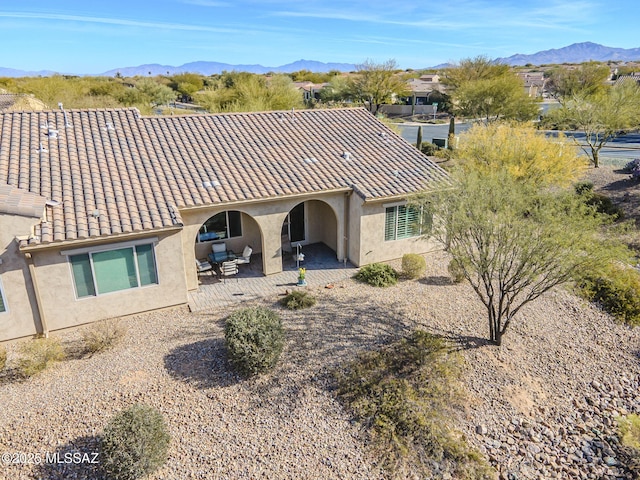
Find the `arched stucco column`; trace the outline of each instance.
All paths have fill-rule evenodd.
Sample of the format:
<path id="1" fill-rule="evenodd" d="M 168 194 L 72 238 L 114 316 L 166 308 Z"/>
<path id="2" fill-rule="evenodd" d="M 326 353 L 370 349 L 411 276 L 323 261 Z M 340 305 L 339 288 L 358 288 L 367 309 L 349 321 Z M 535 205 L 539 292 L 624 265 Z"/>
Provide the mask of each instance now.
<path id="1" fill-rule="evenodd" d="M 262 232 L 262 246 L 263 268 L 263 274 L 268 275 L 282 272 L 281 230 L 283 223 L 289 210 L 282 212 L 265 214 L 254 217 Z"/>

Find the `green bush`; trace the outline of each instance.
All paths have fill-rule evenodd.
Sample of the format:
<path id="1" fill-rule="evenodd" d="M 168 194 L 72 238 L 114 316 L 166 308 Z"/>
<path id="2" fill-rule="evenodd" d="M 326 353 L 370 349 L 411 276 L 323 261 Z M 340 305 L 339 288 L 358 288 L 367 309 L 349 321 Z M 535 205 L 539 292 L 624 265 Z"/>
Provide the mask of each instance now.
<path id="1" fill-rule="evenodd" d="M 426 262 L 424 257 L 420 255 L 411 253 L 403 255 L 402 260 L 402 271 L 405 277 L 411 279 L 415 279 L 424 276 L 426 269 Z"/>
<path id="2" fill-rule="evenodd" d="M 93 324 L 82 330 L 82 338 L 86 351 L 92 353 L 97 353 L 112 348 L 122 340 L 126 334 L 126 328 L 117 320 L 104 320 Z"/>
<path id="3" fill-rule="evenodd" d="M 301 290 L 295 290 L 288 294 L 280 300 L 280 304 L 288 309 L 295 310 L 307 308 L 314 306 L 316 303 L 316 298 L 309 294 L 305 291 Z"/>
<path id="4" fill-rule="evenodd" d="M 452 259 L 449 263 L 447 268 L 452 282 L 457 284 L 463 282 L 465 279 L 464 272 L 461 266 L 456 260 Z"/>
<path id="5" fill-rule="evenodd" d="M 455 417 L 455 409 L 463 404 L 464 398 L 459 387 L 462 370 L 462 358 L 451 350 L 447 342 L 440 337 L 421 331 L 416 331 L 410 337 L 391 344 L 377 351 L 367 352 L 335 373 L 338 385 L 337 394 L 348 406 L 357 419 L 366 426 L 376 455 L 393 478 L 435 478 L 431 462 L 436 462 L 452 476 L 461 479 L 478 479 L 493 478 L 491 469 L 478 453 L 469 447 L 460 433 L 454 430 L 451 419 Z"/>
<path id="6" fill-rule="evenodd" d="M 5 366 L 6 366 L 7 354 L 5 347 L 2 345 L 0 345 L 0 371 L 4 370 Z"/>
<path id="7" fill-rule="evenodd" d="M 357 279 L 377 287 L 385 287 L 395 285 L 398 279 L 398 272 L 389 265 L 380 263 L 372 263 L 361 268 L 356 276 Z"/>
<path id="8" fill-rule="evenodd" d="M 65 353 L 58 339 L 53 337 L 45 338 L 39 338 L 23 343 L 19 349 L 19 357 L 17 363 L 17 370 L 24 376 L 29 377 L 43 371 L 56 362 L 63 360 L 65 357 Z"/>
<path id="9" fill-rule="evenodd" d="M 624 212 L 621 207 L 615 205 L 609 196 L 594 192 L 594 186 L 592 182 L 586 181 L 575 184 L 575 190 L 578 195 L 584 196 L 585 200 L 588 205 L 594 206 L 599 213 L 605 214 L 611 216 L 615 220 L 622 220 L 624 217 Z"/>
<path id="10" fill-rule="evenodd" d="M 421 148 L 420 149 L 423 154 L 429 156 L 433 156 L 437 155 L 440 151 L 442 149 L 436 145 L 432 143 L 423 141 L 421 144 Z"/>
<path id="11" fill-rule="evenodd" d="M 236 311 L 227 318 L 225 328 L 225 337 L 228 355 L 231 362 L 243 375 L 248 376 L 259 374 L 273 368 L 277 362 L 284 346 L 284 331 L 280 317 L 275 311 L 262 307 L 253 307 Z"/>
<path id="12" fill-rule="evenodd" d="M 603 309 L 618 319 L 633 326 L 640 326 L 640 274 L 634 269 L 613 264 L 600 272 L 587 273 L 579 282 L 581 293 L 590 300 L 599 303 Z"/>
<path id="13" fill-rule="evenodd" d="M 103 468 L 110 478 L 117 480 L 132 480 L 146 476 L 155 471 L 166 462 L 170 440 L 170 434 L 161 412 L 154 408 L 146 405 L 136 404 L 114 416 L 105 428 L 101 446 Z"/>

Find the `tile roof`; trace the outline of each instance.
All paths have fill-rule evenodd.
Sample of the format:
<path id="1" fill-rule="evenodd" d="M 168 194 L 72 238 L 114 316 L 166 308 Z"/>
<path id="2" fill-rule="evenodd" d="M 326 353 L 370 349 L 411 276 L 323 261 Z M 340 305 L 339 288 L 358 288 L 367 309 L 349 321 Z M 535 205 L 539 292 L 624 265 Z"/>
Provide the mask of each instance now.
<path id="1" fill-rule="evenodd" d="M 435 183 L 448 182 L 446 173 L 364 109 L 346 109 L 180 116 L 141 117 L 136 109 L 80 110 L 0 113 L 0 181 L 61 203 L 52 209 L 52 222 L 44 226 L 34 241 L 45 243 L 96 237 L 170 227 L 182 224 L 179 209 L 192 207 L 352 188 L 367 201 L 405 195 Z"/>
<path id="2" fill-rule="evenodd" d="M 47 199 L 39 195 L 12 186 L 7 184 L 0 184 L 0 213 L 24 216 L 38 218 L 42 217 L 45 205 Z"/>

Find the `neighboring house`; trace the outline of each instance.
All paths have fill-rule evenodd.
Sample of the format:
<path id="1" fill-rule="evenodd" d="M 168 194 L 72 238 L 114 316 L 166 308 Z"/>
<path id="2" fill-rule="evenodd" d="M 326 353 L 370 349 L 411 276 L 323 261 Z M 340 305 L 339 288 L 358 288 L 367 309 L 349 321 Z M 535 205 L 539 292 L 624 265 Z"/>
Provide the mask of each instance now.
<path id="1" fill-rule="evenodd" d="M 335 251 L 337 259 L 360 265 L 397 258 L 408 252 L 423 253 L 435 246 L 419 237 L 413 223 L 417 213 L 405 207 L 406 197 L 417 190 L 433 188 L 449 183 L 446 173 L 364 109 L 345 109 L 155 117 L 142 117 L 136 109 L 81 110 L 1 113 L 0 123 L 0 340 L 7 340 L 109 318 L 187 303 L 187 292 L 198 288 L 195 258 L 206 258 L 216 240 L 224 239 L 230 249 L 240 251 L 249 243 L 261 256 L 264 275 L 283 271 L 282 242 L 323 243 Z"/>
<path id="2" fill-rule="evenodd" d="M 380 111 L 386 114 L 404 116 L 415 115 L 433 115 L 437 110 L 437 106 L 433 106 L 434 100 L 437 101 L 445 91 L 445 86 L 441 84 L 439 75 L 435 74 L 430 74 L 415 78 L 409 79 L 406 83 L 408 89 L 411 93 L 411 96 L 398 98 L 399 104 L 381 106 Z M 439 95 L 432 95 L 435 93 Z"/>
<path id="3" fill-rule="evenodd" d="M 322 89 L 326 87 L 328 83 L 315 84 L 315 83 L 308 81 L 302 82 L 292 82 L 295 88 L 302 92 L 303 100 L 307 103 L 311 101 L 316 101 L 320 100 L 320 93 Z"/>
<path id="4" fill-rule="evenodd" d="M 526 93 L 529 97 L 542 97 L 546 81 L 546 79 L 544 76 L 544 72 L 520 72 L 516 74 L 521 78 L 524 84 L 524 88 Z"/>

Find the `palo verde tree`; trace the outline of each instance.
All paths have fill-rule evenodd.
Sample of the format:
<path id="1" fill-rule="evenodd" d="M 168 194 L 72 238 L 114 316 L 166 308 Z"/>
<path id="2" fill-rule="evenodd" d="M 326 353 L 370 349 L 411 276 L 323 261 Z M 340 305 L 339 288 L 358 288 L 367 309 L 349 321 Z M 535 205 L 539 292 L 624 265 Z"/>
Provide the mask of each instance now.
<path id="1" fill-rule="evenodd" d="M 397 75 L 398 71 L 398 67 L 395 60 L 391 59 L 383 63 L 377 64 L 370 60 L 366 60 L 363 64 L 357 65 L 357 73 L 349 79 L 349 95 L 356 101 L 364 103 L 372 113 L 376 113 L 382 104 L 391 102 L 394 96 L 408 96 L 408 87 L 402 78 Z"/>
<path id="2" fill-rule="evenodd" d="M 444 74 L 443 83 L 448 86 L 451 93 L 452 110 L 454 114 L 469 118 L 483 118 L 486 123 L 500 119 L 512 119 L 521 121 L 530 120 L 536 117 L 538 112 L 538 105 L 536 99 L 529 97 L 525 91 L 523 81 L 513 73 L 508 65 L 493 62 L 486 57 L 481 56 L 473 59 L 462 60 L 459 64 L 446 70 Z"/>
<path id="3" fill-rule="evenodd" d="M 587 160 L 577 155 L 577 149 L 561 132 L 553 140 L 531 126 L 525 124 L 496 122 L 488 125 L 476 124 L 461 136 L 459 146 L 456 151 L 456 157 L 459 161 L 459 167 L 465 172 L 478 172 L 482 174 L 488 174 L 492 171 L 504 169 L 519 181 L 539 186 L 551 185 L 568 186 L 579 179 L 589 166 Z"/>
<path id="4" fill-rule="evenodd" d="M 595 168 L 599 167 L 600 151 L 605 145 L 626 130 L 636 128 L 640 125 L 640 86 L 634 81 L 628 81 L 611 87 L 592 95 L 575 95 L 570 99 L 566 99 L 562 107 L 551 111 L 545 118 L 543 124 L 557 128 L 578 130 L 582 135 L 573 137 L 574 141 L 585 153 L 590 159 Z"/>

